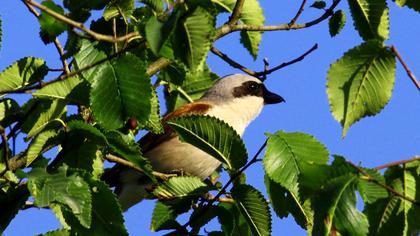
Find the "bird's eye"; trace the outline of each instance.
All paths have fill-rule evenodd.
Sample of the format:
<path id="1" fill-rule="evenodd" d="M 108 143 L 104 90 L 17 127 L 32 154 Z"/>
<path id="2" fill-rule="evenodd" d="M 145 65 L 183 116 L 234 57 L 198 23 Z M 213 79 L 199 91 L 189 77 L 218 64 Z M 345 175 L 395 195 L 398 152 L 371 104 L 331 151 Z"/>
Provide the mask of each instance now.
<path id="1" fill-rule="evenodd" d="M 257 91 L 260 87 L 260 85 L 258 83 L 252 82 L 253 83 L 249 83 L 248 88 L 250 91 Z"/>

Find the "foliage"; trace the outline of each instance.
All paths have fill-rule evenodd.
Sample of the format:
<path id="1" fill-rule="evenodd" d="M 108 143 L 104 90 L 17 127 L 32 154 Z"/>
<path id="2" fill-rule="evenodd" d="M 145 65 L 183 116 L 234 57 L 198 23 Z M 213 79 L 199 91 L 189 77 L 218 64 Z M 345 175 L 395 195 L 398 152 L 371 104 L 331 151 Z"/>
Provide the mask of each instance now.
<path id="1" fill-rule="evenodd" d="M 255 60 L 257 56 L 263 32 L 274 30 L 303 29 L 327 20 L 331 37 L 340 33 L 346 22 L 344 11 L 338 8 L 339 0 L 332 1 L 329 7 L 325 1 L 312 1 L 312 10 L 322 12 L 318 19 L 307 24 L 295 24 L 298 17 L 286 25 L 264 27 L 264 13 L 258 0 L 235 1 L 231 0 L 182 1 L 140 0 L 45 1 L 40 4 L 28 0 L 24 3 L 39 11 L 40 38 L 44 43 L 57 42 L 60 34 L 67 34 L 67 40 L 60 59 L 63 65 L 63 74 L 54 80 L 48 75 L 51 70 L 43 59 L 28 56 L 18 60 L 0 73 L 0 132 L 2 136 L 0 155 L 0 232 L 4 231 L 19 211 L 31 207 L 51 209 L 63 225 L 62 229 L 53 229 L 45 235 L 103 235 L 108 234 L 127 235 L 120 206 L 115 195 L 103 180 L 104 160 L 116 162 L 144 173 L 156 186 L 151 193 L 158 200 L 152 214 L 151 231 L 168 230 L 181 234 L 199 234 L 211 219 L 218 219 L 221 231 L 210 232 L 211 235 L 270 235 L 273 218 L 270 209 L 281 219 L 291 214 L 299 225 L 313 235 L 414 235 L 420 231 L 420 160 L 416 159 L 389 165 L 385 173 L 355 165 L 337 154 L 331 163 L 328 149 L 314 137 L 305 133 L 280 131 L 267 135 L 266 151 L 262 163 L 264 167 L 266 190 L 258 189 L 246 183 L 245 172 L 249 166 L 258 162 L 258 154 L 250 159 L 243 141 L 233 128 L 221 120 L 207 116 L 189 116 L 166 120 L 161 125 L 160 108 L 156 87 L 164 85 L 166 107 L 169 112 L 201 96 L 219 77 L 211 71 L 205 60 L 217 40 L 235 31 L 240 31 L 240 42 Z M 343 126 L 342 137 L 346 135 L 351 125 L 367 116 L 377 115 L 391 99 L 396 73 L 396 52 L 385 43 L 389 36 L 390 22 L 388 4 L 385 0 L 348 0 L 354 28 L 364 41 L 351 49 L 329 67 L 327 78 L 327 93 L 332 115 Z M 170 130 L 176 132 L 182 141 L 192 144 L 222 162 L 231 179 L 222 187 L 212 179 L 204 181 L 194 176 L 178 176 L 167 179 L 154 170 L 134 138 L 141 129 L 157 134 Z M 24 134 L 27 145 L 20 154 L 14 152 L 8 139 L 17 139 L 19 134 Z M 420 6 L 416 0 L 395 0 L 396 5 L 420 12 Z M 32 97 L 20 107 L 11 94 L 31 92 Z M 189 220 L 184 226 L 177 221 L 178 215 L 190 212 Z M 230 15 L 229 21 L 217 27 L 217 18 L 226 13 Z M 94 11 L 101 12 L 88 27 L 84 25 Z M 79 114 L 69 115 L 67 110 L 76 105 Z M 363 210 L 356 206 L 357 194 L 361 196 Z M 0 18 L 0 50 L 2 39 L 2 22 Z M 55 154 L 45 153 L 54 148 L 58 150 Z"/>

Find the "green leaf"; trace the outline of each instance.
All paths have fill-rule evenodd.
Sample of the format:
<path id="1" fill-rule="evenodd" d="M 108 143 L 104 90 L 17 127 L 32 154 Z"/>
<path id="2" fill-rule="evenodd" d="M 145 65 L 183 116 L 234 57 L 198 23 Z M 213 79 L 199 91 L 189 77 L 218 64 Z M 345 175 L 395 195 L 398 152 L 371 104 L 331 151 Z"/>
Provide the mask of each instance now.
<path id="1" fill-rule="evenodd" d="M 372 39 L 384 40 L 388 39 L 389 35 L 389 10 L 385 0 L 348 0 L 351 12 L 355 27 L 361 37 L 366 41 Z"/>
<path id="2" fill-rule="evenodd" d="M 180 225 L 176 220 L 176 218 L 179 212 L 171 205 L 163 203 L 159 201 L 157 201 L 154 209 L 152 215 L 152 222 L 151 220 L 150 230 L 154 232 L 159 231 L 165 229 L 172 229 L 180 227 Z"/>
<path id="3" fill-rule="evenodd" d="M 182 23 L 183 31 L 180 36 L 181 38 L 178 39 L 179 42 L 175 44 L 179 47 L 180 52 L 179 54 L 185 63 L 190 69 L 192 71 L 202 70 L 209 50 L 214 39 L 215 31 L 215 17 L 207 11 L 201 7 L 197 7 Z"/>
<path id="4" fill-rule="evenodd" d="M 145 26 L 146 39 L 153 53 L 158 56 L 161 55 L 166 57 L 163 52 L 165 49 L 165 44 L 169 43 L 168 39 L 172 34 L 175 29 L 178 22 L 181 14 L 179 10 L 175 9 L 168 18 L 165 22 L 160 21 L 157 17 L 153 16 L 148 20 Z"/>
<path id="5" fill-rule="evenodd" d="M 25 185 L 15 186 L 9 185 L 9 188 L 4 192 L 4 188 L 0 189 L 0 232 L 3 232 L 19 211 L 25 203 L 29 196 L 29 192 Z"/>
<path id="6" fill-rule="evenodd" d="M 229 170 L 237 170 L 245 164 L 247 160 L 247 151 L 243 142 L 239 135 L 238 135 L 234 129 L 224 122 L 216 118 L 208 116 L 187 116 L 174 119 L 168 121 L 168 125 L 177 132 L 181 139 L 182 140 L 189 143 L 206 152 L 225 164 Z"/>
<path id="7" fill-rule="evenodd" d="M 107 21 L 111 19 L 120 15 L 125 19 L 127 19 L 133 12 L 135 8 L 134 4 L 134 0 L 114 0 L 109 3 L 106 8 L 103 14 L 104 19 Z"/>
<path id="8" fill-rule="evenodd" d="M 407 6 L 407 7 L 412 9 L 418 12 L 420 12 L 420 2 L 416 0 L 393 0 L 398 6 L 402 7 Z"/>
<path id="9" fill-rule="evenodd" d="M 159 134 L 164 132 L 160 117 L 160 109 L 159 100 L 156 93 L 155 89 L 152 89 L 151 108 L 151 112 L 148 120 L 146 123 L 146 127 L 152 131 L 154 133 Z"/>
<path id="10" fill-rule="evenodd" d="M 67 28 L 67 24 L 42 11 L 38 19 L 41 28 L 40 33 L 41 38 L 45 44 L 47 44 L 53 42 L 55 38 L 65 31 Z M 51 1 L 46 0 L 41 3 L 42 5 L 59 14 L 64 15 L 64 11 L 61 6 L 58 5 Z"/>
<path id="11" fill-rule="evenodd" d="M 5 98 L 0 100 L 0 125 L 4 127 L 6 127 L 10 125 L 15 122 L 18 118 L 20 113 L 20 108 L 18 104 L 15 100 L 9 98 Z"/>
<path id="12" fill-rule="evenodd" d="M 345 174 L 330 180 L 322 190 L 318 198 L 314 203 L 315 207 L 314 224 L 313 235 L 330 235 L 336 231 L 343 235 L 347 235 L 362 236 L 367 234 L 369 224 L 365 215 L 357 210 L 356 203 L 355 184 L 357 180 L 357 175 L 351 173 L 349 174 Z"/>
<path id="13" fill-rule="evenodd" d="M 274 210 L 278 217 L 282 218 L 286 217 L 290 214 L 292 214 L 295 220 L 301 227 L 309 232 L 311 232 L 313 224 L 313 215 L 314 213 L 311 207 L 311 201 L 312 200 L 308 199 L 301 203 L 300 197 L 294 193 L 287 190 L 279 184 L 270 179 L 268 176 L 265 176 L 265 185 L 270 198 L 270 201 Z"/>
<path id="14" fill-rule="evenodd" d="M 167 181 L 157 187 L 152 193 L 160 199 L 166 199 L 166 200 L 174 198 L 180 198 L 190 196 L 200 196 L 209 190 L 206 184 L 202 182 L 200 178 L 192 176 L 182 176 L 176 177 L 171 178 Z"/>
<path id="15" fill-rule="evenodd" d="M 241 12 L 240 21 L 245 24 L 250 25 L 255 25 L 260 26 L 264 25 L 265 19 L 262 8 L 257 0 L 248 0 L 244 2 L 242 13 Z M 241 31 L 240 36 L 241 36 L 240 41 L 242 44 L 249 52 L 252 56 L 254 60 L 258 57 L 259 45 L 261 41 L 262 37 L 262 32 Z"/>
<path id="16" fill-rule="evenodd" d="M 58 173 L 51 174 L 47 173 L 43 168 L 36 168 L 31 171 L 28 176 L 28 188 L 35 200 L 35 205 L 39 207 L 46 207 L 52 204 L 59 203 L 68 206 L 72 213 L 84 227 L 88 228 L 91 226 L 92 214 L 92 199 L 89 185 L 81 177 L 74 174 L 68 176 L 67 166 L 58 168 Z"/>
<path id="17" fill-rule="evenodd" d="M 267 148 L 263 162 L 266 174 L 274 181 L 280 184 L 296 196 L 299 196 L 302 187 L 314 190 L 319 188 L 320 186 L 326 178 L 326 164 L 329 158 L 328 151 L 323 144 L 318 141 L 313 137 L 307 134 L 301 133 L 287 133 L 283 131 L 280 131 L 272 135 L 268 133 L 268 139 Z"/>
<path id="18" fill-rule="evenodd" d="M 151 180 L 156 181 L 155 177 L 152 173 L 152 168 L 148 160 L 144 157 L 142 155 L 140 148 L 136 142 L 127 135 L 122 134 L 118 131 L 110 131 L 106 133 L 107 139 L 112 152 L 126 159 L 142 170 Z"/>
<path id="19" fill-rule="evenodd" d="M 42 103 L 37 111 L 32 114 L 36 114 L 39 110 L 40 112 L 38 116 L 32 115 L 33 119 L 29 120 L 23 125 L 22 130 L 27 133 L 27 138 L 30 138 L 36 135 L 46 128 L 46 126 L 50 124 L 55 123 L 62 124 L 58 121 L 66 111 L 66 103 L 62 101 L 58 100 L 54 100 L 49 103 Z M 26 131 L 26 128 L 30 129 Z"/>
<path id="20" fill-rule="evenodd" d="M 251 236 L 251 230 L 246 218 L 241 212 L 237 204 L 225 203 L 219 203 L 217 207 L 220 207 L 220 211 L 218 216 L 218 220 L 221 225 L 221 227 L 226 236 Z"/>
<path id="21" fill-rule="evenodd" d="M 140 124 L 144 124 L 149 116 L 151 111 L 151 106 L 150 101 L 152 97 L 152 92 L 150 83 L 150 79 L 146 74 L 146 68 L 142 61 L 136 56 L 127 53 L 109 62 L 101 64 L 93 77 L 92 87 L 90 97 L 91 107 L 94 117 L 100 124 L 109 129 L 116 129 L 124 126 L 126 120 L 131 117 L 136 118 Z"/>
<path id="22" fill-rule="evenodd" d="M 85 137 L 97 143 L 102 146 L 106 146 L 108 143 L 106 138 L 104 134 L 99 130 L 91 125 L 84 122 L 85 121 L 77 120 L 73 120 L 69 122 L 68 122 L 67 126 L 70 132 L 78 132 L 76 133 L 81 134 Z"/>
<path id="23" fill-rule="evenodd" d="M 147 5 L 152 8 L 155 12 L 160 13 L 162 13 L 164 10 L 164 5 L 162 0 L 138 0 L 141 2 Z"/>
<path id="24" fill-rule="evenodd" d="M 80 49 L 78 53 L 74 55 L 74 63 L 77 70 L 88 67 L 97 62 L 103 60 L 107 58 L 107 54 L 102 50 L 100 50 L 100 46 L 98 42 L 94 42 L 92 43 L 88 40 L 82 40 Z M 103 68 L 99 66 L 95 66 L 87 70 L 82 71 L 82 76 L 90 83 L 94 82 L 95 77 Z"/>
<path id="25" fill-rule="evenodd" d="M 395 57 L 387 47 L 383 47 L 381 43 L 376 41 L 368 41 L 346 52 L 342 58 L 332 64 L 328 72 L 327 81 L 327 92 L 331 111 L 335 119 L 340 122 L 343 127 L 343 137 L 345 136 L 349 127 L 363 117 L 374 115 L 381 111 L 391 98 L 395 77 Z"/>
<path id="26" fill-rule="evenodd" d="M 241 213 L 247 221 L 250 228 L 254 235 L 271 235 L 271 216 L 269 208 L 267 203 L 263 195 L 256 189 L 249 185 L 238 185 L 233 188 L 232 192 L 232 196 Z"/>
<path id="27" fill-rule="evenodd" d="M 361 177 L 358 182 L 357 185 L 358 190 L 365 203 L 370 203 L 370 204 L 378 200 L 378 199 L 387 198 L 388 196 L 388 192 L 382 187 L 372 181 L 372 180 Z M 365 172 L 375 180 L 381 183 L 385 183 L 384 179 L 377 170 L 371 169 L 364 169 Z"/>
<path id="28" fill-rule="evenodd" d="M 53 138 L 53 137 L 57 136 L 58 132 L 55 130 L 47 130 L 37 135 L 33 140 L 29 146 L 26 159 L 26 167 L 27 167 L 40 155 L 49 139 Z"/>
<path id="29" fill-rule="evenodd" d="M 42 59 L 30 57 L 26 57 L 19 60 L 10 66 L 0 73 L 0 93 L 3 93 L 7 91 L 20 89 L 29 85 L 31 85 L 42 80 L 45 75 L 47 74 L 48 70 L 44 60 Z"/>
<path id="30" fill-rule="evenodd" d="M 88 86 L 78 77 L 73 77 L 57 82 L 46 86 L 40 89 L 33 93 L 34 98 L 35 97 L 47 99 L 60 99 L 78 103 L 78 104 L 82 104 L 87 105 L 88 103 L 88 91 L 86 91 Z"/>
<path id="31" fill-rule="evenodd" d="M 323 9 L 327 6 L 326 5 L 325 1 L 315 1 L 310 7 L 318 9 Z"/>
<path id="32" fill-rule="evenodd" d="M 59 229 L 51 231 L 50 231 L 44 234 L 46 236 L 71 236 L 71 232 L 69 230 L 65 229 Z"/>
<path id="33" fill-rule="evenodd" d="M 331 36 L 332 37 L 336 36 L 342 29 L 344 26 L 346 22 L 346 16 L 343 10 L 337 10 L 329 19 L 329 32 Z"/>
<path id="34" fill-rule="evenodd" d="M 200 206 L 194 209 L 194 211 L 190 216 L 190 225 L 192 229 L 190 232 L 191 235 L 198 235 L 201 228 L 211 221 L 214 218 L 221 214 L 222 208 L 218 206 L 213 206 L 213 205 L 208 207 L 206 206 Z M 206 208 L 205 212 L 201 212 Z"/>

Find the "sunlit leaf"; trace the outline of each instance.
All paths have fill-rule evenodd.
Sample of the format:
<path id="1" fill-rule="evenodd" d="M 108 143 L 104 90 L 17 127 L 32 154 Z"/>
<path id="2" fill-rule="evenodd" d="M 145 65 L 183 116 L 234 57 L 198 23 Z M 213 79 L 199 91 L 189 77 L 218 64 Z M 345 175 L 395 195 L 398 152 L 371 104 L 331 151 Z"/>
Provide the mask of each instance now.
<path id="1" fill-rule="evenodd" d="M 182 176 L 176 177 L 171 178 L 167 181 L 157 187 L 152 193 L 159 198 L 166 199 L 179 198 L 189 196 L 199 196 L 205 193 L 208 189 L 206 184 L 202 182 L 200 178 L 192 176 Z"/>
<path id="2" fill-rule="evenodd" d="M 6 91 L 19 89 L 35 83 L 41 81 L 48 71 L 48 69 L 43 59 L 36 58 L 30 57 L 26 57 L 19 60 L 4 70 L 0 74 L 0 92 L 6 92 Z"/>
<path id="3" fill-rule="evenodd" d="M 76 77 L 72 77 L 46 86 L 40 89 L 33 93 L 33 96 L 41 98 L 50 99 L 60 99 L 67 100 L 70 102 L 75 102 L 81 104 L 88 105 L 88 93 L 89 93 L 88 89 L 88 85 L 82 83 L 87 83 Z"/>
<path id="4" fill-rule="evenodd" d="M 343 127 L 343 137 L 345 136 L 349 127 L 363 117 L 375 115 L 381 111 L 391 98 L 395 77 L 395 58 L 392 53 L 387 47 L 383 47 L 381 43 L 376 41 L 368 41 L 356 47 L 345 53 L 343 57 L 333 64 L 331 66 L 328 72 L 327 83 L 327 92 L 331 111 L 335 119 L 340 122 Z"/>
<path id="5" fill-rule="evenodd" d="M 38 18 L 41 28 L 40 34 L 41 38 L 45 44 L 50 43 L 58 36 L 62 33 L 67 29 L 67 24 L 62 21 L 59 20 L 47 13 L 41 10 L 41 14 Z M 52 1 L 48 1 L 46 0 L 41 3 L 42 5 L 59 14 L 64 15 L 64 11 L 61 6 L 60 6 L 56 4 Z"/>
<path id="6" fill-rule="evenodd" d="M 418 12 L 420 12 L 420 2 L 416 0 L 393 0 L 397 5 L 401 7 L 406 6 L 409 8 L 410 8 Z"/>
<path id="7" fill-rule="evenodd" d="M 133 12 L 135 8 L 134 4 L 134 0 L 114 0 L 116 1 L 111 1 L 107 6 L 103 14 L 104 19 L 108 21 L 110 19 L 120 15 L 124 18 L 127 19 Z"/>
<path id="8" fill-rule="evenodd" d="M 39 134 L 34 138 L 29 147 L 28 150 L 26 158 L 26 166 L 28 166 L 40 155 L 43 150 L 45 145 L 49 139 L 56 136 L 58 132 L 55 130 L 48 130 Z"/>
<path id="9" fill-rule="evenodd" d="M 361 37 L 366 41 L 372 39 L 386 40 L 389 36 L 389 10 L 385 0 L 348 0 L 351 12 L 355 27 Z"/>
<path id="10" fill-rule="evenodd" d="M 9 98 L 5 98 L 0 100 L 0 123 L 3 127 L 7 127 L 17 119 L 18 119 L 20 112 L 20 108 L 18 104 L 15 100 Z"/>
<path id="11" fill-rule="evenodd" d="M 237 170 L 245 164 L 247 159 L 247 152 L 243 141 L 233 128 L 224 122 L 216 118 L 208 116 L 187 116 L 170 120 L 168 123 L 178 134 L 182 140 L 187 142 L 197 147 L 211 155 L 223 163 L 226 164 L 228 169 Z M 223 143 L 219 141 L 223 139 Z"/>
<path id="12" fill-rule="evenodd" d="M 159 13 L 163 12 L 164 8 L 164 5 L 162 0 L 138 0 L 141 2 L 151 7 L 155 12 Z"/>

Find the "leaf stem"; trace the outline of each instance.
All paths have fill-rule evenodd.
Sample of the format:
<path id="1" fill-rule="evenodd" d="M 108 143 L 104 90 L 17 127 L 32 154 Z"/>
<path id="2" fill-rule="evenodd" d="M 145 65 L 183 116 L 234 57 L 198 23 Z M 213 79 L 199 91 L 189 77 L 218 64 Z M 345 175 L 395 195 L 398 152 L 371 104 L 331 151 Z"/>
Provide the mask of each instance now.
<path id="1" fill-rule="evenodd" d="M 393 44 L 390 48 L 391 50 L 398 59 L 401 64 L 405 70 L 408 76 L 412 81 L 418 90 L 420 91 L 420 84 L 416 77 L 409 68 L 398 51 L 394 45 Z"/>

